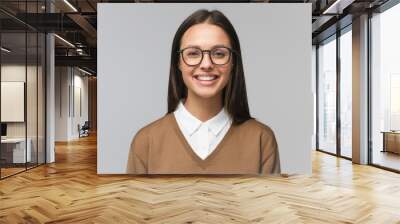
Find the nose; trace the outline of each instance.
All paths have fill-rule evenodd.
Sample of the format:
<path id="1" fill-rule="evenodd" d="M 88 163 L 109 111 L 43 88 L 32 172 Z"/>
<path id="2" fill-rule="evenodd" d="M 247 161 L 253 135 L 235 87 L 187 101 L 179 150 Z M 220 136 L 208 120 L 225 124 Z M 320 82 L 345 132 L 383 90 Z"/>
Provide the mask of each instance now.
<path id="1" fill-rule="evenodd" d="M 202 62 L 201 60 L 200 68 L 206 70 L 212 69 L 213 65 L 213 64 L 211 60 L 211 56 L 210 56 L 209 52 L 204 52 Z"/>

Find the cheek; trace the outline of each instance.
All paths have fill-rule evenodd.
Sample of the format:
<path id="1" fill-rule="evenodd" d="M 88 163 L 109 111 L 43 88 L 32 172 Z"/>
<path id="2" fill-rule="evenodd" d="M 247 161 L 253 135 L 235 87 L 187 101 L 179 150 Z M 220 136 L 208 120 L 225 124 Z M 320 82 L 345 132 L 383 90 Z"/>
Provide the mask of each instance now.
<path id="1" fill-rule="evenodd" d="M 182 76 L 182 78 L 186 86 L 191 86 L 192 80 L 193 68 L 192 68 L 185 66 L 181 66 L 180 69 Z"/>
<path id="2" fill-rule="evenodd" d="M 182 66 L 181 68 L 181 72 L 184 79 L 185 77 L 188 78 L 192 76 L 193 70 L 192 68 L 187 68 L 189 67 Z"/>
<path id="3" fill-rule="evenodd" d="M 220 73 L 223 74 L 224 80 L 226 82 L 230 79 L 232 71 L 233 69 L 231 64 L 230 66 L 229 66 L 222 68 L 221 67 Z"/>
<path id="4" fill-rule="evenodd" d="M 187 66 L 184 64 L 182 63 L 184 63 L 181 58 L 178 65 L 178 67 L 181 72 L 183 77 L 190 75 L 191 75 L 192 71 L 192 68 Z"/>

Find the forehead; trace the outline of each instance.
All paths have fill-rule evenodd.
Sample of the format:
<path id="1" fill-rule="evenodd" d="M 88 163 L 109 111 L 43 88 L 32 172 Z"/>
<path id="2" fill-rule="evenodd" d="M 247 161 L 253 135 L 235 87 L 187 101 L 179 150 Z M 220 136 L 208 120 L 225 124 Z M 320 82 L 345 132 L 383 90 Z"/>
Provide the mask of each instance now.
<path id="1" fill-rule="evenodd" d="M 224 30 L 218 26 L 206 23 L 201 23 L 203 24 L 198 24 L 194 25 L 187 30 L 182 37 L 181 42 L 181 47 L 194 46 L 198 46 L 202 48 L 210 48 L 216 45 L 224 45 L 230 47 L 230 42 L 228 34 Z"/>

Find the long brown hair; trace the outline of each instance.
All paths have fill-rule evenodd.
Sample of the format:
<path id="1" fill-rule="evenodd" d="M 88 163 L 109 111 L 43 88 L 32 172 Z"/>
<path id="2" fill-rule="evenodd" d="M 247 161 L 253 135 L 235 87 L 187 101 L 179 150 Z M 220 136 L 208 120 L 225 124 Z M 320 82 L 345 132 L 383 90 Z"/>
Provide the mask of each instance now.
<path id="1" fill-rule="evenodd" d="M 172 46 L 171 57 L 170 71 L 168 91 L 168 110 L 167 114 L 171 113 L 175 111 L 180 100 L 187 98 L 187 88 L 183 80 L 181 72 L 178 68 L 179 58 L 180 56 L 178 52 L 180 48 L 181 39 L 187 29 L 196 24 L 207 23 L 218 26 L 224 30 L 228 35 L 233 49 L 236 53 L 233 54 L 233 66 L 231 75 L 227 85 L 223 88 L 222 101 L 224 107 L 233 120 L 233 124 L 240 124 L 250 119 L 254 119 L 250 115 L 248 103 L 243 67 L 240 46 L 239 39 L 234 28 L 226 16 L 221 12 L 217 10 L 210 11 L 203 9 L 196 11 L 183 21 L 183 22 L 179 27 L 174 37 Z"/>

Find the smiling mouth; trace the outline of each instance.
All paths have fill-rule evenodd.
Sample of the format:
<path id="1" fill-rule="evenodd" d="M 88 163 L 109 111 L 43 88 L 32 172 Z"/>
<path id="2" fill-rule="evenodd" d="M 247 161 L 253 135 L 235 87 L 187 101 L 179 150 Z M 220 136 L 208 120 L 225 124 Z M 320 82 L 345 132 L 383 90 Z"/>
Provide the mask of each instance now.
<path id="1" fill-rule="evenodd" d="M 215 75 L 194 75 L 194 78 L 200 81 L 211 81 L 215 80 L 219 78 L 219 76 Z"/>

